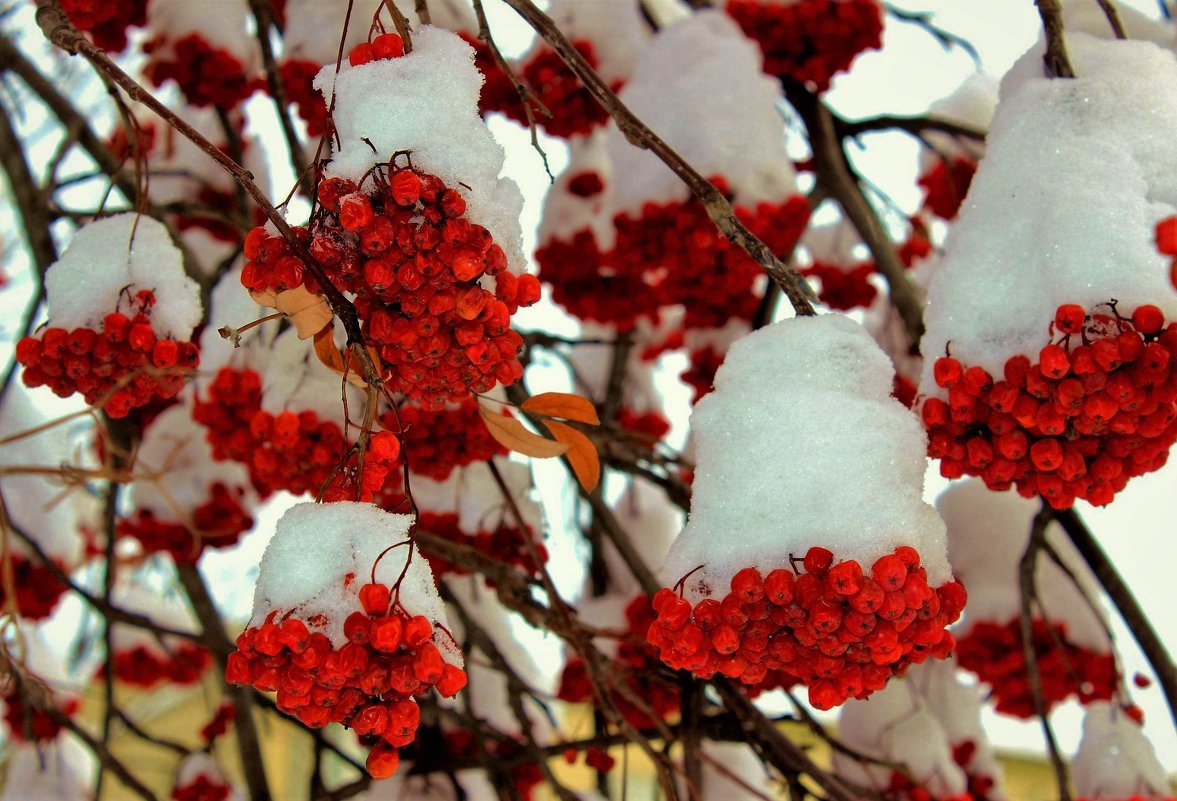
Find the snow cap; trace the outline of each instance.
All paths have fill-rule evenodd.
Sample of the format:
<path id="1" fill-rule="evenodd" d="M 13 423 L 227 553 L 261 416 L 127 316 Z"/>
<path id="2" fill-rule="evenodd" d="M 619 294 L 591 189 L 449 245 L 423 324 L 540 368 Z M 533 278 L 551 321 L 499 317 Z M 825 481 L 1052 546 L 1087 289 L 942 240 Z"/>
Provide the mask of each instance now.
<path id="1" fill-rule="evenodd" d="M 1131 797 L 1158 798 L 1171 796 L 1167 777 L 1151 743 L 1145 736 L 1139 725 L 1122 710 L 1107 701 L 1097 701 L 1087 706 L 1083 722 L 1083 731 L 1079 747 L 1071 766 L 1071 774 L 1078 795 L 1096 801 L 1117 801 Z"/>

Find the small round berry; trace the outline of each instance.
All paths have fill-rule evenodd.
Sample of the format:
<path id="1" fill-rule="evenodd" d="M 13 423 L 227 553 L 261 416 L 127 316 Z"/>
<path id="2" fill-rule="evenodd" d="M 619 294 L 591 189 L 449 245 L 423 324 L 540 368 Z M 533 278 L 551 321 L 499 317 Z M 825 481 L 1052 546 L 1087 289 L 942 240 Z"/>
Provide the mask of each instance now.
<path id="1" fill-rule="evenodd" d="M 803 560 L 803 564 L 807 573 L 822 579 L 828 571 L 833 561 L 833 556 L 832 552 L 825 548 L 814 546 L 807 551 Z"/>
<path id="2" fill-rule="evenodd" d="M 1164 324 L 1164 315 L 1158 307 L 1150 304 L 1138 307 L 1132 314 L 1132 322 L 1136 330 L 1143 334 L 1155 334 L 1161 331 Z"/>
<path id="3" fill-rule="evenodd" d="M 951 388 L 960 380 L 963 374 L 963 369 L 961 363 L 953 358 L 945 356 L 937 359 L 934 365 L 934 379 L 937 385 L 943 388 Z"/>
<path id="4" fill-rule="evenodd" d="M 1082 331 L 1086 320 L 1086 313 L 1083 307 L 1077 304 L 1063 304 L 1056 310 L 1054 322 L 1056 328 L 1064 334 L 1077 334 Z"/>

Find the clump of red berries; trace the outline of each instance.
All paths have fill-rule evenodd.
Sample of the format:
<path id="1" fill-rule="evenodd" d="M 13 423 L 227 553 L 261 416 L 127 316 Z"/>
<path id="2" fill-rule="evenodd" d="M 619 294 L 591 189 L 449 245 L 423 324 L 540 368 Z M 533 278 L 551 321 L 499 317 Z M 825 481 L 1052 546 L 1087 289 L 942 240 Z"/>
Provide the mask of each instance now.
<path id="1" fill-rule="evenodd" d="M 646 641 L 646 634 L 657 618 L 648 598 L 642 595 L 633 599 L 627 606 L 625 612 L 627 628 L 619 643 L 614 662 L 630 692 L 629 696 L 643 699 L 650 712 L 659 719 L 664 719 L 680 710 L 680 693 L 677 681 L 661 669 L 658 651 Z M 583 659 L 574 657 L 564 666 L 556 696 L 565 702 L 578 703 L 592 702 L 595 698 L 591 681 Z M 632 703 L 624 692 L 613 690 L 610 694 L 611 701 L 629 723 L 639 729 L 648 728 L 656 723 L 645 710 Z"/>
<path id="2" fill-rule="evenodd" d="M 725 354 L 711 345 L 691 350 L 688 355 L 689 361 L 687 369 L 680 374 L 681 380 L 692 388 L 692 404 L 696 403 L 714 389 L 714 380 L 717 372 L 724 360 Z"/>
<path id="3" fill-rule="evenodd" d="M 403 405 L 394 416 L 390 411 L 381 418 L 385 428 L 396 430 L 398 418 L 410 471 L 426 476 L 436 481 L 445 481 L 455 468 L 487 460 L 508 451 L 490 435 L 479 413 L 477 401 L 471 397 L 459 403 L 434 412 L 415 405 Z"/>
<path id="4" fill-rule="evenodd" d="M 52 570 L 41 562 L 29 558 L 19 553 L 12 553 L 9 557 L 11 563 L 12 585 L 15 591 L 16 608 L 22 618 L 29 620 L 40 620 L 50 616 L 68 587 L 58 579 Z M 0 582 L 0 607 L 8 603 L 4 582 Z"/>
<path id="5" fill-rule="evenodd" d="M 922 417 L 929 434 L 929 455 L 940 460 L 941 475 L 951 479 L 967 474 L 981 477 L 990 489 L 1004 490 L 1014 486 L 1024 497 L 1042 496 L 1056 509 L 1068 508 L 1079 498 L 1098 506 L 1110 503 L 1131 477 L 1157 470 L 1165 464 L 1170 446 L 1177 440 L 1177 372 L 1170 367 L 1177 353 L 1177 324 L 1167 323 L 1158 307 L 1141 305 L 1126 319 L 1110 303 L 1110 314 L 1092 314 L 1073 303 L 1058 308 L 1052 327 L 1061 336 L 1043 347 L 1036 362 L 1023 354 L 1010 357 L 998 382 L 979 366 L 967 367 L 950 356 L 939 357 L 934 366 L 935 383 L 948 391 L 948 399 L 928 398 L 922 406 Z"/>
<path id="6" fill-rule="evenodd" d="M 972 179 L 977 169 L 977 164 L 973 159 L 963 156 L 957 156 L 950 160 L 938 159 L 933 167 L 918 179 L 918 184 L 923 188 L 925 196 L 923 205 L 936 216 L 946 220 L 951 220 L 955 218 L 971 184 Z"/>
<path id="7" fill-rule="evenodd" d="M 870 281 L 870 277 L 874 271 L 874 265 L 871 261 L 847 268 L 837 264 L 816 261 L 811 265 L 801 269 L 800 273 L 806 277 L 817 278 L 820 282 L 819 299 L 833 310 L 845 310 L 870 306 L 877 294 L 877 289 Z"/>
<path id="8" fill-rule="evenodd" d="M 952 747 L 952 753 L 953 761 L 965 772 L 967 783 L 967 792 L 973 801 L 997 801 L 992 794 L 996 789 L 996 781 L 993 775 L 986 773 L 980 773 L 976 770 L 981 767 L 973 762 L 978 752 L 976 742 L 970 739 L 955 743 Z"/>
<path id="9" fill-rule="evenodd" d="M 537 109 L 532 112 L 535 124 L 550 135 L 565 138 L 586 134 L 608 121 L 609 115 L 553 49 L 544 45 L 528 58 L 521 71 L 521 78 L 535 99 L 551 113 L 550 117 Z M 501 111 L 510 118 L 524 125 L 529 124 L 523 103 L 510 80 L 504 75 L 507 84 L 499 84 L 499 91 L 483 89 L 482 111 Z M 576 37 L 571 43 L 595 71 L 599 66 L 593 42 Z M 620 81 L 613 81 L 609 86 L 616 94 L 624 84 Z M 496 73 L 502 72 L 492 59 L 487 69 Z"/>
<path id="10" fill-rule="evenodd" d="M 240 491 L 234 491 L 222 483 L 216 482 L 209 489 L 210 499 L 193 509 L 191 518 L 195 533 L 183 524 L 157 518 L 151 510 L 137 510 L 133 516 L 119 521 L 117 531 L 119 535 L 132 537 L 139 541 L 146 553 L 167 553 L 178 563 L 193 563 L 199 558 L 205 547 L 225 548 L 236 544 L 241 534 L 252 528 L 254 520 L 242 505 Z"/>
<path id="11" fill-rule="evenodd" d="M 968 792 L 947 796 L 938 796 L 916 783 L 908 776 L 898 771 L 892 771 L 887 788 L 880 792 L 880 797 L 886 801 L 981 801 L 981 798 L 975 796 Z"/>
<path id="12" fill-rule="evenodd" d="M 146 25 L 147 0 L 62 0 L 61 8 L 70 20 L 78 29 L 89 33 L 98 47 L 113 52 L 121 52 L 126 48 L 128 41 L 127 27 Z"/>
<path id="13" fill-rule="evenodd" d="M 196 107 L 234 108 L 264 83 L 259 83 L 259 78 L 247 76 L 242 62 L 228 49 L 216 46 L 197 33 L 190 33 L 173 41 L 157 36 L 144 45 L 144 51 L 149 57 L 143 72 L 157 88 L 168 80 L 175 81 L 189 104 Z"/>
<path id="14" fill-rule="evenodd" d="M 411 614 L 400 604 L 399 593 L 380 583 L 367 583 L 358 589 L 358 608 L 347 617 L 342 628 L 347 641 L 337 647 L 322 633 L 310 629 L 327 623 L 321 614 L 304 621 L 290 614 L 270 613 L 261 625 L 248 628 L 237 638 L 237 650 L 227 658 L 226 680 L 276 694 L 278 709 L 299 719 L 306 726 L 317 729 L 335 721 L 353 729 L 359 736 L 379 738 L 367 757 L 367 769 L 376 778 L 386 778 L 396 771 L 400 749 L 414 740 L 421 714 L 415 699 L 435 688 L 442 696 L 453 696 L 467 683 L 464 670 L 447 662 L 434 641 L 436 625 L 425 616 Z"/>
<path id="15" fill-rule="evenodd" d="M 113 674 L 119 681 L 129 685 L 147 689 L 164 682 L 179 685 L 194 684 L 200 680 L 204 672 L 212 663 L 212 657 L 206 648 L 190 643 L 185 643 L 168 649 L 166 654 L 142 645 L 126 649 L 117 649 L 112 662 Z M 104 668 L 100 668 L 98 676 L 104 675 Z"/>
<path id="16" fill-rule="evenodd" d="M 183 387 L 185 376 L 199 364 L 199 351 L 194 343 L 158 338 L 150 322 L 150 308 L 154 301 L 152 294 L 145 290 L 136 295 L 139 311 L 131 317 L 116 311 L 105 316 L 101 332 L 82 327 L 71 330 L 50 326 L 34 335 L 24 337 L 16 345 L 16 359 L 23 366 L 22 379 L 28 387 L 47 386 L 61 398 L 80 392 L 89 404 L 101 403 L 102 409 L 113 418 L 123 418 L 134 409 L 158 400 L 174 398 Z"/>
<path id="17" fill-rule="evenodd" d="M 534 534 L 530 529 L 525 533 L 518 528 L 502 522 L 492 530 L 482 530 L 472 533 L 462 531 L 457 514 L 447 513 L 441 514 L 421 511 L 419 515 L 419 528 L 448 541 L 472 547 L 496 561 L 518 567 L 532 575 L 538 574 L 540 566 L 532 556 L 532 551 L 528 544 L 529 539 L 534 540 Z M 445 574 L 466 575 L 469 571 L 433 553 L 425 552 L 436 580 L 440 581 Z M 534 548 L 541 561 L 546 563 L 548 554 L 542 543 L 533 541 Z M 494 588 L 495 582 L 488 580 L 488 584 Z"/>
<path id="18" fill-rule="evenodd" d="M 5 682 L 5 693 L 0 698 L 4 704 L 3 716 L 11 737 L 19 742 L 42 743 L 55 739 L 63 726 L 45 710 L 29 703 L 21 687 L 15 682 Z M 58 701 L 52 698 L 48 690 L 42 686 L 36 689 L 36 696 L 40 697 L 43 691 L 45 700 L 56 705 L 57 711 L 66 716 L 72 716 L 77 712 L 79 705 L 76 697 Z"/>
<path id="19" fill-rule="evenodd" d="M 222 702 L 215 711 L 212 719 L 200 731 L 201 739 L 208 744 L 212 744 L 217 738 L 225 734 L 230 726 L 236 719 L 236 708 L 232 703 Z"/>
<path id="20" fill-rule="evenodd" d="M 825 91 L 834 75 L 848 69 L 858 54 L 868 49 L 878 49 L 882 46 L 883 9 L 878 0 L 801 0 L 785 3 L 756 0 L 728 0 L 724 9 L 740 26 L 746 35 L 758 43 L 764 55 L 764 73 L 787 78 L 809 85 L 819 92 Z"/>
<path id="21" fill-rule="evenodd" d="M 317 196 L 321 205 L 312 218 L 308 234 L 310 251 L 339 289 L 353 293 L 367 343 L 378 353 L 390 388 L 429 410 L 443 410 L 447 403 L 465 401 L 472 392 L 487 392 L 497 384 L 511 385 L 523 372 L 517 357 L 523 339 L 509 328 L 510 316 L 521 306 L 531 305 L 539 299 L 539 282 L 534 276 L 508 273 L 505 254 L 486 229 L 465 219 L 466 199 L 435 176 L 407 167 L 395 168 L 377 167 L 363 189 L 347 179 L 329 178 L 319 184 Z M 286 289 L 303 284 L 313 293 L 319 288 L 290 253 L 286 242 L 258 227 L 246 238 L 243 284 L 251 290 Z M 493 277 L 493 291 L 482 285 Z"/>
<path id="22" fill-rule="evenodd" d="M 731 591 L 721 599 L 703 598 L 694 605 L 670 589 L 661 589 L 652 600 L 658 618 L 649 628 L 647 639 L 661 651 L 661 660 L 673 668 L 687 670 L 707 680 L 718 673 L 760 690 L 800 683 L 807 684 L 810 703 L 818 709 L 829 709 L 851 698 L 866 698 L 909 665 L 950 655 L 956 642 L 946 627 L 957 620 L 967 599 L 964 587 L 954 580 L 932 589 L 915 549 L 903 546 L 877 560 L 866 572 L 854 559 L 834 563 L 832 551 L 812 546 L 801 561 L 802 571 L 778 568 L 763 576 L 755 566 L 742 569 L 731 578 Z"/>
<path id="23" fill-rule="evenodd" d="M 1044 697 L 1048 709 L 1074 694 L 1083 704 L 1112 698 L 1119 678 L 1111 652 L 1099 653 L 1076 645 L 1068 639 L 1065 622 L 1046 622 L 1040 618 L 1032 621 L 1031 643 L 1036 657 Z M 961 667 L 977 674 L 980 679 L 990 685 L 998 712 L 1028 719 L 1036 714 L 1024 651 L 1020 620 L 1016 618 L 1003 625 L 990 622 L 977 622 L 958 642 L 958 660 Z"/>
<path id="24" fill-rule="evenodd" d="M 621 213 L 614 218 L 615 242 L 610 250 L 601 252 L 590 233 L 582 230 L 568 239 L 554 239 L 535 252 L 542 279 L 552 285 L 552 298 L 579 318 L 631 328 L 638 317 L 656 318 L 662 307 L 683 305 L 685 326 L 717 329 L 732 319 L 752 320 L 763 296 L 763 271 L 756 262 L 715 228 L 702 204 L 693 199 L 684 202 L 646 203 L 639 214 Z M 752 208 L 740 206 L 735 211 L 740 220 L 776 254 L 789 254 L 807 226 L 810 209 L 805 198 L 796 195 L 779 204 L 761 203 Z M 726 180 L 713 176 L 712 183 L 726 192 Z"/>
<path id="25" fill-rule="evenodd" d="M 308 136 L 315 137 L 322 135 L 327 129 L 327 109 L 325 101 L 313 85 L 314 78 L 323 67 L 319 62 L 305 59 L 289 59 L 282 62 L 279 69 L 283 90 L 287 101 L 295 106 L 297 112 L 306 125 Z"/>

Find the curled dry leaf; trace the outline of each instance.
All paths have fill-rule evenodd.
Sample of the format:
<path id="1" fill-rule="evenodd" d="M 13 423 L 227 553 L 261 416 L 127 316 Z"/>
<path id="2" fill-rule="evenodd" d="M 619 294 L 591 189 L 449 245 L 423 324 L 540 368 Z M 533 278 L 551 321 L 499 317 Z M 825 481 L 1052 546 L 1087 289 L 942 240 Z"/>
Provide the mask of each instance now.
<path id="1" fill-rule="evenodd" d="M 345 375 L 349 382 L 361 388 L 366 388 L 367 384 L 363 376 L 361 367 L 354 355 L 349 353 L 345 363 L 344 355 L 336 346 L 334 340 L 334 325 L 330 323 L 314 335 L 314 349 L 317 356 L 323 364 L 340 375 Z M 368 351 L 374 365 L 380 365 L 377 352 L 369 346 Z"/>
<path id="2" fill-rule="evenodd" d="M 551 417 L 563 418 L 591 425 L 599 425 L 600 421 L 595 408 L 589 400 L 583 397 L 571 394 L 555 392 L 546 392 L 531 397 L 521 404 L 520 408 L 528 413 Z"/>
<path id="3" fill-rule="evenodd" d="M 544 420 L 543 424 L 550 430 L 556 440 L 569 446 L 565 455 L 578 481 L 587 492 L 592 492 L 599 482 L 601 470 L 599 458 L 596 448 L 590 439 L 583 433 L 566 424 L 552 420 Z"/>
<path id="4" fill-rule="evenodd" d="M 548 439 L 526 429 L 519 420 L 499 413 L 491 412 L 479 404 L 479 411 L 492 437 L 506 448 L 536 458 L 550 458 L 564 454 L 571 446 L 565 443 Z"/>
<path id="5" fill-rule="evenodd" d="M 273 289 L 250 293 L 254 301 L 266 308 L 273 308 L 291 318 L 300 339 L 307 339 L 321 332 L 333 319 L 333 314 L 324 296 L 310 293 L 305 286 L 300 286 L 277 293 Z"/>

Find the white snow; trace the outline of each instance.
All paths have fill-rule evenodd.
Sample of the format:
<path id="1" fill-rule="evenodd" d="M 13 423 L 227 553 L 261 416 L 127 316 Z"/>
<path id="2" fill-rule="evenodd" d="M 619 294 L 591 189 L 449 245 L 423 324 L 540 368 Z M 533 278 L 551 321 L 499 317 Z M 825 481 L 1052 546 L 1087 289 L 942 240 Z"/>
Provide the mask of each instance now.
<path id="1" fill-rule="evenodd" d="M 501 523 L 509 527 L 517 527 L 517 520 L 488 466 L 484 463 L 478 462 L 455 469 L 443 483 L 413 473 L 411 483 L 412 497 L 420 510 L 441 514 L 455 513 L 459 519 L 458 525 L 463 532 L 473 535 L 481 531 L 492 531 Z M 538 536 L 543 530 L 543 512 L 533 492 L 530 470 L 525 464 L 495 457 L 494 461 L 524 520 Z"/>
<path id="2" fill-rule="evenodd" d="M 155 304 L 150 311 L 151 325 L 157 336 L 185 341 L 190 339 L 194 329 L 201 319 L 202 309 L 198 285 L 185 274 L 180 251 L 174 245 L 165 227 L 153 218 L 128 212 L 93 222 L 77 230 L 61 258 L 48 269 L 45 280 L 50 325 L 70 329 L 84 327 L 101 332 L 103 317 L 117 310 L 132 316 L 139 308 L 133 297 L 138 291 L 146 289 L 154 292 Z"/>
<path id="3" fill-rule="evenodd" d="M 1174 212 L 1177 204 L 1177 150 L 1171 147 L 1169 132 L 1177 128 L 1177 61 L 1173 53 L 1146 42 L 1101 40 L 1076 32 L 1068 37 L 1068 51 L 1079 78 L 1054 81 L 1041 76 L 1040 51 L 1031 50 L 1004 80 L 983 159 L 950 237 L 941 266 L 931 281 L 922 349 L 926 355 L 921 391 L 927 395 L 944 395 L 931 378 L 934 360 L 950 344 L 952 355 L 968 365 L 979 365 L 998 377 L 1007 358 L 1020 352 L 1035 358 L 1047 339 L 1055 308 L 1067 302 L 1090 308 L 1115 298 L 1127 312 L 1144 303 L 1157 304 L 1170 319 L 1177 314 L 1177 296 L 1168 280 L 1168 260 L 1157 253 L 1154 242 L 1155 223 Z"/>
<path id="4" fill-rule="evenodd" d="M 348 393 L 348 409 L 357 415 L 362 409 L 362 397 L 355 386 L 327 367 L 319 360 L 310 341 L 298 339 L 297 329 L 290 327 L 276 338 L 261 369 L 263 388 L 262 409 L 276 415 L 284 411 L 300 412 L 313 410 L 320 419 L 337 423 L 342 427 L 344 419 L 343 393 Z"/>
<path id="5" fill-rule="evenodd" d="M 585 136 L 573 137 L 568 143 L 569 161 L 565 170 L 559 174 L 544 198 L 537 241 L 540 248 L 555 240 L 570 240 L 578 231 L 591 230 L 600 248 L 604 250 L 612 247 L 615 234 L 612 221 L 612 166 L 606 146 L 606 131 L 602 127 Z M 585 198 L 572 193 L 569 189 L 572 179 L 594 172 L 603 182 L 603 190 Z"/>
<path id="6" fill-rule="evenodd" d="M 337 648 L 347 641 L 342 628 L 347 615 L 362 610 L 357 596 L 361 586 L 371 580 L 374 565 L 376 582 L 392 587 L 404 571 L 399 590 L 400 603 L 410 615 L 422 615 L 448 628 L 449 622 L 427 561 L 417 553 L 409 561 L 410 549 L 405 543 L 413 517 L 388 513 L 372 505 L 352 502 L 337 502 L 328 504 L 301 503 L 290 508 L 278 522 L 277 530 L 262 558 L 255 593 L 250 627 L 261 625 L 271 611 L 277 611 L 279 621 L 289 614 L 305 622 L 312 631 L 322 631 Z M 440 629 L 432 640 L 450 663 L 461 667 L 461 651 Z M 310 618 L 321 613 L 328 620 L 322 628 L 311 624 Z"/>
<path id="7" fill-rule="evenodd" d="M 1171 796 L 1170 784 L 1153 746 L 1136 723 L 1121 710 L 1107 702 L 1101 701 L 1088 705 L 1083 721 L 1083 732 L 1078 751 L 1071 765 L 1071 775 L 1078 795 L 1096 801 L 1122 801 L 1132 796 L 1158 798 Z"/>
<path id="8" fill-rule="evenodd" d="M 97 500 L 82 488 L 69 489 L 65 483 L 46 475 L 13 472 L 0 478 L 0 489 L 13 523 L 36 542 L 48 554 L 71 568 L 77 563 L 82 553 L 81 524 L 96 519 L 98 509 Z M 74 420 L 49 427 L 32 436 L 23 437 L 0 445 L 0 467 L 59 468 L 68 464 L 78 464 L 83 447 L 80 436 L 91 434 L 88 422 Z M 13 381 L 5 393 L 0 412 L 0 441 L 22 434 L 51 421 L 40 409 L 48 392 L 44 389 L 29 389 L 19 381 Z M 25 553 L 25 547 L 13 537 L 11 544 L 16 552 Z"/>
<path id="9" fill-rule="evenodd" d="M 255 302 L 241 283 L 242 261 L 223 275 L 211 292 L 209 320 L 199 340 L 201 356 L 200 371 L 211 379 L 221 367 L 230 366 L 239 369 L 248 368 L 263 373 L 269 358 L 269 351 L 278 329 L 277 322 L 262 324 L 242 334 L 239 341 L 241 346 L 234 349 L 232 342 L 219 334 L 219 329 L 226 326 L 238 328 L 273 313 L 273 309 L 265 309 Z"/>
<path id="10" fill-rule="evenodd" d="M 720 11 L 702 11 L 662 29 L 644 52 L 620 96 L 623 102 L 703 176 L 724 175 L 734 193 L 736 205 L 750 205 L 762 201 L 778 203 L 797 192 L 796 176 L 786 152 L 784 121 L 777 105 L 782 101 L 778 84 L 761 72 L 762 58 L 758 47 L 744 36 L 734 22 Z M 644 203 L 683 202 L 690 196 L 687 187 L 653 154 L 630 145 L 615 125 L 607 127 L 609 155 L 614 167 L 616 210 L 639 214 Z"/>
<path id="11" fill-rule="evenodd" d="M 413 167 L 440 177 L 448 187 L 461 191 L 467 202 L 466 218 L 485 227 L 506 254 L 511 272 L 522 273 L 525 265 L 520 224 L 522 196 L 515 182 L 501 177 L 505 152 L 478 115 L 477 103 L 483 79 L 473 63 L 473 49 L 456 34 L 433 26 L 423 26 L 413 35 L 413 52 L 398 58 L 374 61 L 357 67 L 343 66 L 337 76 L 333 64 L 319 73 L 314 86 L 326 97 L 335 92 L 334 118 L 340 143 L 324 173 L 358 181 L 378 162 L 387 162 L 397 151 L 410 151 Z"/>
<path id="12" fill-rule="evenodd" d="M 905 766 L 914 781 L 939 798 L 959 794 L 966 790 L 967 780 L 963 770 L 952 759 L 952 747 L 956 742 L 945 729 L 945 723 L 922 695 L 914 680 L 895 680 L 866 700 L 851 699 L 842 706 L 839 721 L 838 736 L 842 743 L 863 755 Z M 878 790 L 885 790 L 890 784 L 891 768 L 857 760 L 836 750 L 832 756 L 835 773 L 850 780 Z M 979 708 L 969 712 L 970 716 L 979 715 Z"/>
<path id="13" fill-rule="evenodd" d="M 347 4 L 332 3 L 321 0 L 287 0 L 284 35 L 285 51 L 283 56 L 287 59 L 304 59 L 331 66 L 333 72 L 337 58 L 347 10 Z M 358 44 L 367 40 L 373 18 L 382 5 L 383 0 L 355 0 L 343 45 L 343 65 L 347 64 L 348 54 Z"/>
<path id="14" fill-rule="evenodd" d="M 138 449 L 135 464 L 135 476 L 140 479 L 130 484 L 130 501 L 135 508 L 150 511 L 159 519 L 171 522 L 191 522 L 191 513 L 198 507 L 211 499 L 211 486 L 218 481 L 230 489 L 250 487 L 249 473 L 245 465 L 229 461 L 214 461 L 205 428 L 193 420 L 191 408 L 185 403 L 167 408 L 149 426 Z"/>
<path id="15" fill-rule="evenodd" d="M 998 102 L 998 81 L 988 73 L 977 72 L 971 74 L 951 93 L 932 102 L 929 107 L 929 116 L 962 124 L 984 131 L 988 129 Z M 975 159 L 985 152 L 985 143 L 971 140 L 936 131 L 928 131 L 923 134 L 935 149 L 935 153 L 927 148 L 920 149 L 920 173 L 926 172 L 938 162 L 941 155 L 951 156 L 965 155 Z"/>
<path id="16" fill-rule="evenodd" d="M 0 801 L 81 801 L 92 798 L 94 758 L 92 752 L 73 737 L 62 736 L 47 744 L 19 743 L 9 740 L 6 744 L 7 757 L 3 787 L 0 791 Z"/>
<path id="17" fill-rule="evenodd" d="M 121 609 L 146 616 L 156 623 L 175 630 L 195 633 L 199 630 L 190 608 L 174 586 L 166 586 L 142 576 L 128 576 L 125 571 L 120 573 L 114 589 L 113 602 Z M 116 623 L 112 628 L 112 645 L 115 652 L 128 651 L 140 646 L 159 656 L 165 656 L 167 652 L 156 635 L 144 628 Z M 165 635 L 164 641 L 170 647 L 188 642 Z"/>
<path id="18" fill-rule="evenodd" d="M 1019 562 L 1028 541 L 1032 521 L 1039 508 L 1038 503 L 1021 497 L 1015 491 L 993 492 L 978 479 L 971 478 L 952 484 L 935 503 L 948 528 L 949 560 L 969 595 L 958 636 L 966 636 L 975 623 L 983 621 L 1004 625 L 1020 615 Z M 1035 582 L 1041 605 L 1051 621 L 1066 623 L 1068 639 L 1075 644 L 1099 653 L 1107 653 L 1111 646 L 1102 623 L 1084 599 L 1084 592 L 1098 604 L 1101 596 L 1094 578 L 1057 523 L 1048 524 L 1046 539 L 1083 586 L 1082 593 L 1046 553 L 1041 553 L 1036 569 Z"/>
<path id="19" fill-rule="evenodd" d="M 608 83 L 628 78 L 633 71 L 638 58 L 652 39 L 649 26 L 639 11 L 639 4 L 633 0 L 595 0 L 588 2 L 581 0 L 550 0 L 547 14 L 562 32 L 571 40 L 585 39 L 591 42 L 598 62 L 596 70 Z M 521 61 L 528 61 L 526 55 Z M 537 47 L 547 47 L 539 43 Z"/>
<path id="20" fill-rule="evenodd" d="M 863 328 L 847 318 L 833 314 L 781 321 L 735 342 L 716 378 L 716 389 L 697 404 L 690 420 L 697 449 L 697 466 L 689 521 L 673 546 L 660 575 L 667 587 L 701 564 L 705 566 L 686 583 L 688 592 L 699 593 L 702 584 L 725 594 L 731 575 L 750 564 L 765 572 L 788 565 L 790 553 L 801 558 L 810 546 L 829 547 L 837 560 L 855 559 L 866 568 L 901 544 L 918 550 L 932 587 L 950 581 L 943 522 L 921 498 L 925 468 L 924 435 L 917 419 L 891 396 L 892 365 Z"/>

